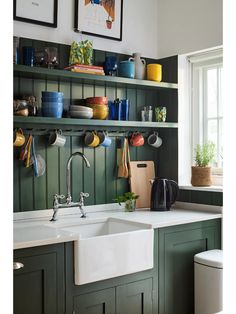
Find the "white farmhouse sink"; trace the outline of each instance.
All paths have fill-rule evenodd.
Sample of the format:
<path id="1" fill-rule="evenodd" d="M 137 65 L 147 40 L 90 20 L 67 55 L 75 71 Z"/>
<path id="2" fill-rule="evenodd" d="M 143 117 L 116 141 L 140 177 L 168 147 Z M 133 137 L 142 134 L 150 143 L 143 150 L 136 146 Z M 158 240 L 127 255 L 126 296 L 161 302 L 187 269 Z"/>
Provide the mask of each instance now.
<path id="1" fill-rule="evenodd" d="M 128 274 L 141 271 L 148 269 L 153 268 L 153 229 L 148 229 L 147 225 L 138 223 L 128 222 L 113 218 L 103 222 L 91 223 L 65 227 L 60 229 L 74 234 L 78 234 L 78 239 L 74 243 L 74 277 L 76 285 L 80 285 L 101 280 Z"/>

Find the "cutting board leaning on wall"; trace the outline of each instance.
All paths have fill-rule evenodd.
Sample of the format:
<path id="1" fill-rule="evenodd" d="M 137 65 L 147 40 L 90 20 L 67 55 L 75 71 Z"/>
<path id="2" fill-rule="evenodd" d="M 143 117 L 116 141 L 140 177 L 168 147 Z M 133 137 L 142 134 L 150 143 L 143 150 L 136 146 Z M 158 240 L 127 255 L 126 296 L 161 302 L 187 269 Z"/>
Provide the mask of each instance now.
<path id="1" fill-rule="evenodd" d="M 136 202 L 136 208 L 139 209 L 150 208 L 151 187 L 150 180 L 151 180 L 155 178 L 155 173 L 154 162 L 152 161 L 130 161 L 129 165 L 130 167 L 130 188 L 131 192 L 135 192 L 134 193 L 139 195 L 139 197 Z"/>

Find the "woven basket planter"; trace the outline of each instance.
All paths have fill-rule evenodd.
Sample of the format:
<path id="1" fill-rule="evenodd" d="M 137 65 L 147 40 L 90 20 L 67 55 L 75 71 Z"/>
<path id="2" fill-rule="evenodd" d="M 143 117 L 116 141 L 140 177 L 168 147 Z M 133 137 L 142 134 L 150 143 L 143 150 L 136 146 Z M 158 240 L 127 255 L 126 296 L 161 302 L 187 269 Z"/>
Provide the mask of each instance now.
<path id="1" fill-rule="evenodd" d="M 211 172 L 211 167 L 200 167 L 192 166 L 192 171 L 191 184 L 194 186 L 210 186 L 212 185 Z"/>

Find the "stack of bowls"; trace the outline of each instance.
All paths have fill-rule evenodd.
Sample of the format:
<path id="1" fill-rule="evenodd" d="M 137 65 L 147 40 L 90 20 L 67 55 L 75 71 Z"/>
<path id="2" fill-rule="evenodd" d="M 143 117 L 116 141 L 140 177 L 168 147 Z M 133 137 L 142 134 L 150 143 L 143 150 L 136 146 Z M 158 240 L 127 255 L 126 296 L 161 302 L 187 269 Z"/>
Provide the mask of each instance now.
<path id="1" fill-rule="evenodd" d="M 69 113 L 70 117 L 74 118 L 87 119 L 91 119 L 93 116 L 93 109 L 85 106 L 77 105 L 71 105 L 70 108 Z"/>
<path id="2" fill-rule="evenodd" d="M 104 120 L 108 117 L 109 112 L 108 105 L 108 98 L 106 97 L 91 97 L 86 99 L 86 105 L 91 108 L 93 109 L 93 119 L 97 119 Z"/>
<path id="3" fill-rule="evenodd" d="M 63 106 L 64 94 L 61 92 L 52 92 L 42 91 L 42 113 L 44 117 L 50 117 L 61 118 L 62 116 L 63 110 Z"/>

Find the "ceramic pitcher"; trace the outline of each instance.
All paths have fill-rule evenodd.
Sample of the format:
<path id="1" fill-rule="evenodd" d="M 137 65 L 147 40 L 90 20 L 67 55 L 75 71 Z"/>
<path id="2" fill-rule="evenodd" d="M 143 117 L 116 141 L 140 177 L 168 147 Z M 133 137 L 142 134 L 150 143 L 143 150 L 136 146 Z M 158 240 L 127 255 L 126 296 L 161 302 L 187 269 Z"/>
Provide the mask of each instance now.
<path id="1" fill-rule="evenodd" d="M 141 59 L 141 54 L 139 53 L 135 53 L 132 55 L 134 56 L 129 58 L 130 61 L 134 61 L 135 65 L 135 79 L 145 79 L 146 67 L 146 61 L 143 59 Z"/>

